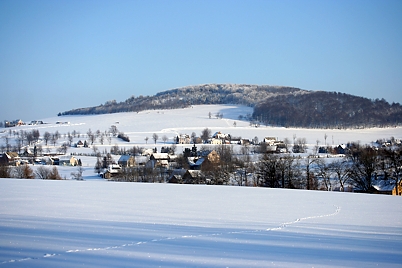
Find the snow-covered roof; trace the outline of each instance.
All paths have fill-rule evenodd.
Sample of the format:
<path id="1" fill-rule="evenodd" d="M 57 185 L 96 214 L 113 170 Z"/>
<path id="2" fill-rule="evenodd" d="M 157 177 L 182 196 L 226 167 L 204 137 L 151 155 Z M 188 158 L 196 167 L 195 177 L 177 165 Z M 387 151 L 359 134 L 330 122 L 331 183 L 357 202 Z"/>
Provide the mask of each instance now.
<path id="1" fill-rule="evenodd" d="M 373 184 L 372 185 L 376 190 L 381 192 L 382 191 L 387 191 L 385 192 L 392 191 L 394 189 L 395 185 L 389 181 L 387 180 L 375 180 Z"/>
<path id="2" fill-rule="evenodd" d="M 133 157 L 130 155 L 121 155 L 118 161 L 120 162 L 129 161 L 130 157 Z"/>

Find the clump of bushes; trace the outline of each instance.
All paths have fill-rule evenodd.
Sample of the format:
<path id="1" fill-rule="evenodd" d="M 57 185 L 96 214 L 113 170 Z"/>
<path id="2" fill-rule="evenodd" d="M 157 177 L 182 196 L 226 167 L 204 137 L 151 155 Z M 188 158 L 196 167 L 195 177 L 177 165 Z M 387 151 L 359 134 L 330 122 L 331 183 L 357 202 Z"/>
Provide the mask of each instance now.
<path id="1" fill-rule="evenodd" d="M 123 141 L 130 142 L 130 141 L 129 137 L 122 132 L 120 132 L 117 137 L 123 140 Z"/>

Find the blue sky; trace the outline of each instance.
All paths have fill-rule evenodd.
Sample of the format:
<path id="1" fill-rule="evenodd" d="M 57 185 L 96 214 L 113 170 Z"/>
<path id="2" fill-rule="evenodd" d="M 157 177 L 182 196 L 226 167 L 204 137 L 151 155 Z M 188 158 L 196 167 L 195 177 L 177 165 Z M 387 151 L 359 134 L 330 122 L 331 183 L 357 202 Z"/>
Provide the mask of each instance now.
<path id="1" fill-rule="evenodd" d="M 349 0 L 323 1 L 282 0 L 272 1 L 210 1 L 206 0 L 162 1 L 126 1 L 52 0 L 46 1 L 0 0 L 0 79 L 1 105 L 0 120 L 20 118 L 26 120 L 45 118 L 70 109 L 98 105 L 109 100 L 123 101 L 131 96 L 148 95 L 182 86 L 210 83 L 262 84 L 290 86 L 312 90 L 337 91 L 372 98 L 383 98 L 390 102 L 402 102 L 402 1 L 368 1 Z"/>

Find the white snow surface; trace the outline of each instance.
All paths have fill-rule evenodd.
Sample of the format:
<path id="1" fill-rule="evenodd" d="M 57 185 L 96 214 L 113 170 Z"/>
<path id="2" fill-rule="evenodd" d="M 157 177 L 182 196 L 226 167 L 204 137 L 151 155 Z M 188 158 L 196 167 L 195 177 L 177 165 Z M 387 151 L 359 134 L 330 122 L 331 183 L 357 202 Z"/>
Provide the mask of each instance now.
<path id="1" fill-rule="evenodd" d="M 59 181 L 0 179 L 0 267 L 246 267 L 402 267 L 402 201 L 401 197 L 347 193 L 223 186 L 152 184 L 111 182 L 98 178 L 94 172 L 95 157 L 82 156 L 84 181 L 67 180 Z M 322 146 L 327 133 L 327 144 L 334 145 L 355 141 L 365 144 L 379 139 L 402 138 L 402 127 L 349 130 L 277 128 L 264 126 L 257 128 L 249 126 L 249 122 L 238 120 L 239 115 L 252 114 L 252 108 L 226 105 L 209 105 L 175 110 L 155 110 L 142 112 L 84 116 L 66 116 L 44 119 L 49 124 L 12 128 L 16 130 L 38 129 L 42 135 L 46 130 L 53 134 L 57 129 L 62 135 L 75 130 L 82 134 L 73 141 L 84 140 L 87 129 L 105 131 L 113 124 L 131 138 L 129 144 L 114 137 L 111 143 L 95 144 L 101 152 L 115 144 L 129 148 L 137 145 L 147 148 L 170 146 L 174 135 L 195 133 L 199 135 L 204 128 L 209 127 L 212 133 L 219 131 L 251 139 L 256 136 L 261 140 L 267 136 L 281 139 L 306 138 L 310 148 L 319 140 Z M 67 179 L 76 168 L 59 166 L 59 173 Z M 92 148 L 69 148 L 68 153 L 90 153 Z M 157 145 L 152 140 L 152 133 L 159 134 Z M 178 145 L 177 153 L 192 145 Z M 164 134 L 170 139 L 165 145 L 161 138 Z M 223 114 L 223 119 L 213 118 L 218 112 Z M 67 140 L 62 138 L 58 142 L 58 146 Z M 70 124 L 56 124 L 57 120 Z M 213 115 L 212 119 L 207 118 L 210 111 Z M 144 137 L 150 137 L 147 145 Z M 0 138 L 7 134 L 0 132 Z M 40 143 L 45 147 L 43 139 Z"/>
<path id="2" fill-rule="evenodd" d="M 97 130 L 103 132 L 113 125 L 130 137 L 130 143 L 125 143 L 118 139 L 113 139 L 112 144 L 118 143 L 127 146 L 135 144 L 145 145 L 145 137 L 149 137 L 148 145 L 154 145 L 151 134 L 155 133 L 159 135 L 158 145 L 163 145 L 162 136 L 166 135 L 171 143 L 173 137 L 179 134 L 190 134 L 194 131 L 198 136 L 206 126 L 214 133 L 218 131 L 235 136 L 251 139 L 257 136 L 260 141 L 265 137 L 275 137 L 281 140 L 287 138 L 292 141 L 295 134 L 297 138 L 306 138 L 308 144 L 315 145 L 319 139 L 320 145 L 324 145 L 324 135 L 327 134 L 327 145 L 338 145 L 343 143 L 360 141 L 364 145 L 376 140 L 393 137 L 402 139 L 402 127 L 386 128 L 346 129 L 308 129 L 262 126 L 258 128 L 253 127 L 246 121 L 239 120 L 239 115 L 244 116 L 251 115 L 253 111 L 251 107 L 227 105 L 199 105 L 188 108 L 167 110 L 150 110 L 137 113 L 133 112 L 97 115 L 84 115 L 55 117 L 44 119 L 45 125 L 24 126 L 13 128 L 16 130 L 25 129 L 23 130 L 38 129 L 42 136 L 45 131 L 53 133 L 57 130 L 62 134 L 72 133 L 73 129 L 84 135 L 90 128 L 93 133 Z M 223 114 L 223 119 L 216 119 L 216 113 Z M 69 122 L 69 124 L 55 124 L 59 122 Z M 101 149 L 105 146 L 95 144 Z M 210 120 L 208 114 L 213 114 Z"/>
<path id="3" fill-rule="evenodd" d="M 223 267 L 402 267 L 402 199 L 397 196 L 390 196 L 329 192 L 244 187 L 129 183 L 90 181 L 56 181 L 0 179 L 0 267 Z"/>

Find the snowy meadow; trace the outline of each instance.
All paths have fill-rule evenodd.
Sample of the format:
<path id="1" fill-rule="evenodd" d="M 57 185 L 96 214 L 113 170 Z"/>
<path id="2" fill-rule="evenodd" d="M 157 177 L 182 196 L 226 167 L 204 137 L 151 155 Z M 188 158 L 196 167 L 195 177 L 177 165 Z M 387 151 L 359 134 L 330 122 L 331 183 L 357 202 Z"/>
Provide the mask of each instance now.
<path id="1" fill-rule="evenodd" d="M 0 183 L 0 265 L 6 267 L 236 267 L 400 267 L 402 260 L 402 199 L 397 196 L 390 196 L 344 193 L 243 187 L 126 183 L 87 181 L 53 181 L 2 179 Z"/>
<path id="2" fill-rule="evenodd" d="M 60 181 L 0 179 L 0 267 L 251 267 L 402 267 L 402 199 L 397 196 L 298 190 L 226 186 L 129 183 L 105 181 L 94 173 L 95 157 L 82 156 L 84 181 L 70 180 L 70 174 L 76 167 L 58 167 L 61 175 L 68 179 Z M 367 144 L 379 139 L 402 138 L 402 128 L 366 129 L 349 130 L 280 128 L 261 126 L 257 128 L 242 119 L 252 112 L 252 108 L 222 105 L 208 105 L 176 110 L 157 110 L 140 112 L 102 115 L 56 117 L 43 119 L 48 124 L 13 128 L 18 131 L 37 129 L 42 133 L 59 131 L 62 135 L 75 131 L 81 134 L 72 141 L 85 140 L 88 129 L 104 131 L 114 125 L 131 139 L 129 143 L 113 137 L 111 141 L 103 144 L 95 143 L 99 151 L 108 150 L 114 145 L 126 147 L 140 146 L 146 148 L 169 146 L 173 143 L 173 137 L 179 134 L 199 133 L 205 128 L 251 139 L 257 136 L 260 140 L 267 136 L 292 139 L 293 135 L 306 138 L 310 150 L 318 142 L 324 145 L 324 135 L 328 137 L 326 144 L 334 145 L 355 141 Z M 92 148 L 69 148 L 67 154 L 86 154 L 92 152 Z M 52 152 L 66 140 L 61 138 L 56 145 L 45 146 L 43 138 L 38 143 Z M 167 136 L 168 140 L 155 142 L 151 138 L 154 133 Z M 191 145 L 177 145 L 177 154 Z M 222 119 L 213 117 L 209 119 L 209 114 L 223 114 Z M 0 138 L 8 134 L 2 132 Z M 10 139 L 11 145 L 17 141 Z"/>

